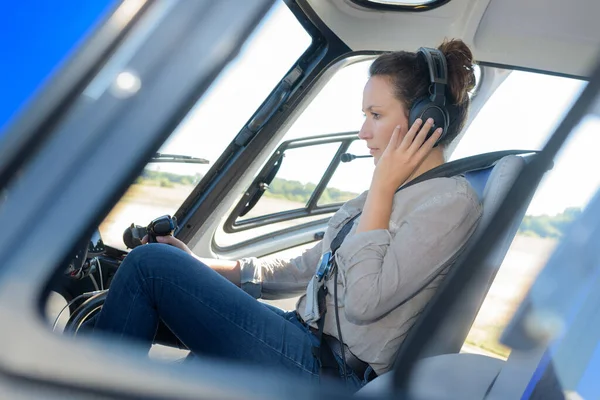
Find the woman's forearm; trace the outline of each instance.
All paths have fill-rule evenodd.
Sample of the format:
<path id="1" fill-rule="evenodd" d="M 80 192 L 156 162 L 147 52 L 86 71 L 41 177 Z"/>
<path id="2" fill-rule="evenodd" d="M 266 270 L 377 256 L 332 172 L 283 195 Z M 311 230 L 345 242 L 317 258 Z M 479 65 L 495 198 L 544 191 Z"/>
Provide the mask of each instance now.
<path id="1" fill-rule="evenodd" d="M 380 229 L 388 229 L 392 208 L 393 198 L 395 191 L 391 191 L 386 188 L 373 187 L 369 190 L 356 233 L 357 233 Z"/>
<path id="2" fill-rule="evenodd" d="M 165 236 L 157 236 L 156 239 L 158 243 L 162 243 L 170 245 L 180 249 L 212 269 L 239 287 L 241 284 L 241 267 L 238 261 L 223 260 L 210 258 L 202 258 L 193 253 L 189 247 L 179 239 L 171 235 Z M 142 243 L 147 243 L 148 238 L 147 235 L 142 239 Z"/>
<path id="3" fill-rule="evenodd" d="M 241 273 L 240 264 L 238 261 L 224 260 L 208 258 L 202 258 L 195 255 L 193 256 L 211 268 L 224 277 L 233 283 L 237 286 L 241 286 Z"/>

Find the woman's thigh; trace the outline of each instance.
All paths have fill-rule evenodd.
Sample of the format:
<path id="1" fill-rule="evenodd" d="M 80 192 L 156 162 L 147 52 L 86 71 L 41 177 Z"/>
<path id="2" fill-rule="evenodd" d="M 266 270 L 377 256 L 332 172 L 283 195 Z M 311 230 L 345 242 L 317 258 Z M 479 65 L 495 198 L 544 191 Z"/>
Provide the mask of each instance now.
<path id="1" fill-rule="evenodd" d="M 311 352 L 316 339 L 306 328 L 292 318 L 293 313 L 278 312 L 259 302 L 211 269 L 183 251 L 164 244 L 152 244 L 138 247 L 128 255 L 111 286 L 111 291 L 116 291 L 115 296 L 108 296 L 103 314 L 118 313 L 117 323 L 131 326 L 157 325 L 160 319 L 177 337 L 181 342 L 195 354 L 221 357 L 275 367 L 304 375 L 311 378 L 318 378 L 318 364 Z"/>

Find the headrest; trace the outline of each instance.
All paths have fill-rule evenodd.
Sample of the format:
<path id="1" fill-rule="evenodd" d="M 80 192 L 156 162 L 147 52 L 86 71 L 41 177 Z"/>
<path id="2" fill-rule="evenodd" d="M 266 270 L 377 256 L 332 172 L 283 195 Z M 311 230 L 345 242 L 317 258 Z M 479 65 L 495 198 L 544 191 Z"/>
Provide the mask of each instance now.
<path id="1" fill-rule="evenodd" d="M 496 162 L 493 166 L 483 169 L 472 171 L 465 173 L 466 178 L 474 189 L 483 205 L 483 214 L 479 226 L 486 225 L 499 206 L 527 161 L 522 156 L 509 155 Z"/>

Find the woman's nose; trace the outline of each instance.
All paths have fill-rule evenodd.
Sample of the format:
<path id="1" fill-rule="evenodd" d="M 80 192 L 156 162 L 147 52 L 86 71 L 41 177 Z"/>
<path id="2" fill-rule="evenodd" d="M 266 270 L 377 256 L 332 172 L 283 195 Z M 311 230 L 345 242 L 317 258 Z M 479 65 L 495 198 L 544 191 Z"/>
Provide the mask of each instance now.
<path id="1" fill-rule="evenodd" d="M 367 124 L 367 121 L 365 121 L 362 126 L 360 130 L 358 135 L 359 139 L 365 140 L 370 139 L 372 138 L 372 134 Z"/>

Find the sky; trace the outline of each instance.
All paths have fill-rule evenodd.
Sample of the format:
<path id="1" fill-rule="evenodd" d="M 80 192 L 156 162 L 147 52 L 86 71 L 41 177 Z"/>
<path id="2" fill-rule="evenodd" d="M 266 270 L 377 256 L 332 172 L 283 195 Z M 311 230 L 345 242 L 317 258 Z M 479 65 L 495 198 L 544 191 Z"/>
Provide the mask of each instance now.
<path id="1" fill-rule="evenodd" d="M 163 146 L 161 151 L 202 157 L 214 161 L 305 49 L 310 45 L 310 38 L 285 7 L 275 9 L 249 40 L 241 54 L 224 72 Z M 92 24 L 107 10 L 112 0 L 3 1 L 0 17 L 0 44 L 3 54 L 0 64 L 0 139 L 2 129 L 73 49 Z M 583 83 L 570 79 L 525 72 L 513 72 L 493 95 L 472 123 L 453 155 L 453 159 L 489 151 L 508 149 L 541 149 L 551 133 L 583 87 Z M 557 159 L 554 169 L 546 176 L 528 210 L 528 214 L 556 214 L 568 207 L 583 207 L 600 186 L 600 158 L 597 153 L 600 146 L 600 119 L 590 116 L 583 120 Z M 287 132 L 285 140 L 311 135 L 358 130 L 362 124 L 361 99 L 363 86 L 367 79 L 368 61 L 345 68 L 337 73 L 319 93 Z M 333 178 L 332 187 L 358 192 L 367 188 L 373 169 L 372 160 L 363 159 L 341 166 L 345 170 Z M 324 162 L 307 162 L 307 155 L 298 154 L 286 158 L 280 177 L 308 182 L 319 178 L 324 168 Z M 205 172 L 210 166 L 173 166 L 174 171 L 181 173 Z M 589 376 L 582 381 L 583 392 L 598 393 Z M 332 148 L 325 148 L 311 152 L 315 158 L 331 156 Z M 356 154 L 367 154 L 366 147 L 357 141 L 349 151 Z M 589 371 L 597 371 L 600 358 L 600 346 L 596 351 L 595 364 Z"/>

